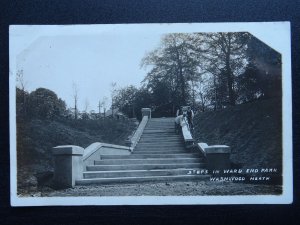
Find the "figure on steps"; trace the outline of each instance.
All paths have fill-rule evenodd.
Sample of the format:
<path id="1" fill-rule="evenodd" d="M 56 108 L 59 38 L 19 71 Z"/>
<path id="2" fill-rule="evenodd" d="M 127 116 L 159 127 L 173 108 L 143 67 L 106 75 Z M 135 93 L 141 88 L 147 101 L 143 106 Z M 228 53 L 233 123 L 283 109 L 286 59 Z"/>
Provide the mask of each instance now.
<path id="1" fill-rule="evenodd" d="M 190 130 L 192 131 L 194 128 L 193 122 L 194 114 L 193 109 L 192 111 L 191 107 L 188 107 L 187 114 L 187 118 Z"/>
<path id="2" fill-rule="evenodd" d="M 190 106 L 182 106 L 177 110 L 176 115 L 176 119 L 179 120 L 179 118 L 177 119 L 178 116 L 183 115 L 182 119 L 187 121 L 185 122 L 187 123 L 189 128 L 191 132 L 193 131 L 194 127 L 193 123 L 194 113 Z"/>
<path id="3" fill-rule="evenodd" d="M 182 125 L 182 123 L 184 119 L 186 116 L 186 114 L 182 114 L 184 115 L 178 115 L 175 119 L 175 133 L 178 134 L 179 134 L 180 128 Z"/>

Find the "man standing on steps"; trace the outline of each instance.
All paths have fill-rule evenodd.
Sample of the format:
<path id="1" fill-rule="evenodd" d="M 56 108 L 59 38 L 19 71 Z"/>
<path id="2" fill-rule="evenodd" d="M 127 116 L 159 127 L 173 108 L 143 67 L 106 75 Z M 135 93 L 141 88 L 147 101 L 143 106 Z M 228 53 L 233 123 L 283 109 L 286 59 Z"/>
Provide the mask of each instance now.
<path id="1" fill-rule="evenodd" d="M 194 114 L 194 113 L 192 109 L 190 108 L 192 107 L 188 107 L 187 114 L 187 118 L 190 130 L 191 132 L 194 128 L 193 122 Z"/>
<path id="2" fill-rule="evenodd" d="M 178 107 L 176 113 L 176 117 L 178 117 L 178 116 L 183 114 L 182 111 L 182 107 Z"/>
<path id="3" fill-rule="evenodd" d="M 186 114 L 182 114 L 184 115 L 178 115 L 175 119 L 175 133 L 178 134 L 179 134 L 180 128 L 184 119 L 186 116 Z"/>

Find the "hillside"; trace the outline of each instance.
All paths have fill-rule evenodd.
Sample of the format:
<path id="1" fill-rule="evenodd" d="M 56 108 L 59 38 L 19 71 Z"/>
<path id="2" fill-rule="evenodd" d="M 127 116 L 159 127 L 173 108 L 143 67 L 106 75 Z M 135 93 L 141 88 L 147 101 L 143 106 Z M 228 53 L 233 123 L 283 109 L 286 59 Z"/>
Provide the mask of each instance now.
<path id="1" fill-rule="evenodd" d="M 206 142 L 208 145 L 221 144 L 227 145 L 231 147 L 232 151 L 231 159 L 235 167 L 250 168 L 266 167 L 270 168 L 273 167 L 281 169 L 282 146 L 281 131 L 282 133 L 281 116 L 281 98 L 273 98 L 266 100 L 261 100 L 251 103 L 239 105 L 218 111 L 198 113 L 195 117 L 194 121 L 195 125 L 195 132 L 194 137 L 199 142 Z"/>
<path id="2" fill-rule="evenodd" d="M 77 145 L 85 148 L 95 142 L 103 142 L 124 145 L 127 138 L 136 128 L 137 124 L 131 120 L 112 120 L 108 119 L 103 121 L 91 120 L 55 120 L 57 121 L 33 119 L 29 121 L 18 120 L 17 135 L 17 145 L 18 185 L 18 191 L 22 193 L 24 191 L 33 191 L 37 188 L 38 184 L 43 183 L 47 178 L 52 176 L 53 166 L 52 147 L 60 145 Z"/>

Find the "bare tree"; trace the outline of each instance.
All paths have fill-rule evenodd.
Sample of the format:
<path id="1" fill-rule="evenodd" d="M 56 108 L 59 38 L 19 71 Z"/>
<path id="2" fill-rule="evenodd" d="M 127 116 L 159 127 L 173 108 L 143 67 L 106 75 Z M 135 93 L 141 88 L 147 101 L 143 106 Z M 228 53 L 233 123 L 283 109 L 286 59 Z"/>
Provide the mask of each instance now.
<path id="1" fill-rule="evenodd" d="M 114 99 L 116 95 L 116 90 L 117 92 L 116 87 L 117 83 L 116 82 L 112 82 L 111 85 L 111 105 L 112 117 L 113 119 L 114 113 Z"/>
<path id="2" fill-rule="evenodd" d="M 101 114 L 101 109 L 103 106 L 102 102 L 99 100 L 98 106 L 99 112 L 99 119 Z"/>
<path id="3" fill-rule="evenodd" d="M 106 116 L 106 108 L 107 100 L 108 100 L 106 96 L 104 96 L 102 100 L 103 109 L 104 115 L 104 119 Z"/>
<path id="4" fill-rule="evenodd" d="M 89 102 L 87 98 L 85 100 L 85 106 L 84 111 L 87 113 L 89 106 Z"/>
<path id="5" fill-rule="evenodd" d="M 16 78 L 17 84 L 22 91 L 25 91 L 25 86 L 26 88 L 27 83 L 24 79 L 24 74 L 23 70 L 18 70 L 16 76 Z"/>
<path id="6" fill-rule="evenodd" d="M 23 105 L 22 110 L 24 115 L 28 114 L 27 113 L 27 109 L 26 96 L 26 90 L 25 90 L 27 83 L 24 79 L 24 74 L 23 70 L 18 70 L 16 76 L 17 85 L 20 90 L 21 90 L 22 96 L 22 103 Z"/>
<path id="7" fill-rule="evenodd" d="M 74 105 L 75 115 L 75 119 L 79 118 L 78 117 L 78 101 L 79 97 L 78 96 L 79 90 L 77 85 L 74 81 L 72 85 L 73 91 Z"/>

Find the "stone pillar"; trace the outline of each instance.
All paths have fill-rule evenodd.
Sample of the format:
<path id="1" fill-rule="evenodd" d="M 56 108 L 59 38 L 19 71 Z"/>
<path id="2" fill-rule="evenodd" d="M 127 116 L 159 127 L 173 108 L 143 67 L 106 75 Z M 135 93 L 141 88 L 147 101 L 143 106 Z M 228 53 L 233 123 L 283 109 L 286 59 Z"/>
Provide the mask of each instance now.
<path id="1" fill-rule="evenodd" d="M 80 179 L 82 179 L 83 175 L 83 157 L 84 149 L 78 146 L 70 145 L 65 145 L 63 146 L 58 146 L 53 148 L 54 164 L 54 184 L 56 188 L 66 188 L 73 187 L 75 184 L 75 180 Z"/>
<path id="2" fill-rule="evenodd" d="M 143 108 L 141 109 L 142 113 L 142 117 L 147 116 L 148 116 L 148 119 L 151 119 L 151 109 L 149 108 Z"/>
<path id="3" fill-rule="evenodd" d="M 207 166 L 209 171 L 216 170 L 230 169 L 231 165 L 230 160 L 230 156 L 231 150 L 229 146 L 223 145 L 212 145 L 214 146 L 209 146 L 205 148 L 205 154 L 207 161 Z"/>

